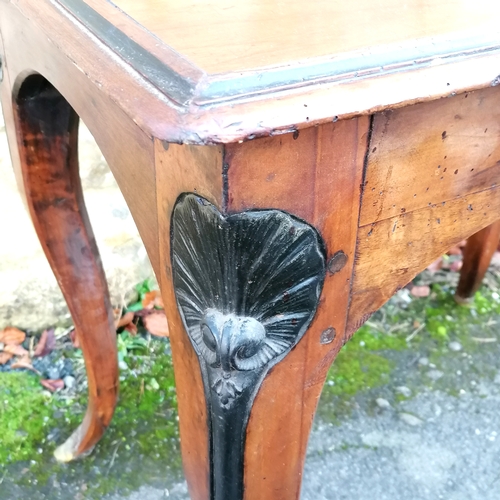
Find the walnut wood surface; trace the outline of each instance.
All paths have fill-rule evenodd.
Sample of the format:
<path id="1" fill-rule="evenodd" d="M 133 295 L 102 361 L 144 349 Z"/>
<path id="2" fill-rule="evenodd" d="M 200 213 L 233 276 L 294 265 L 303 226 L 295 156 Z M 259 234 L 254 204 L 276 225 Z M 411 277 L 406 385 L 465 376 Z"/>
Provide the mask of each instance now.
<path id="1" fill-rule="evenodd" d="M 110 96 L 102 82 L 106 80 L 116 88 L 120 86 L 122 94 L 138 96 L 133 101 L 144 111 L 160 108 L 158 103 L 144 101 L 141 97 L 140 87 L 125 71 L 115 67 L 110 74 L 106 71 L 113 66 L 105 60 L 105 56 L 99 48 L 84 42 L 60 16 L 48 9 L 39 12 L 35 9 L 31 14 L 34 18 L 27 32 L 25 28 L 26 19 L 10 4 L 0 1 L 0 26 L 7 63 L 4 68 L 5 79 L 2 83 L 2 90 L 7 100 L 11 99 L 28 74 L 37 73 L 48 76 L 51 82 L 68 101 L 89 128 L 114 175 L 129 207 L 140 234 L 146 245 L 155 273 L 159 274 L 159 260 L 157 243 L 157 232 L 153 141 L 124 111 Z M 52 24 L 58 27 L 56 36 L 65 40 L 65 49 L 74 49 L 94 69 L 89 73 L 82 72 L 81 67 L 72 63 L 63 52 L 54 47 L 54 40 L 50 41 L 36 22 L 37 15 L 41 15 L 40 24 Z M 10 141 L 15 172 L 19 170 L 15 144 Z M 6 105 L 3 113 L 10 113 Z M 152 193 L 147 197 L 140 193 Z M 42 7 L 37 2 L 33 7 Z"/>
<path id="2" fill-rule="evenodd" d="M 160 277 L 160 282 L 168 319 L 178 400 L 180 432 L 184 471 L 189 487 L 191 498 L 201 500 L 210 499 L 208 432 L 206 404 L 198 359 L 184 328 L 176 303 L 172 280 L 172 270 L 170 260 L 170 228 L 172 211 L 179 194 L 186 192 L 195 192 L 218 206 L 223 206 L 223 184 L 222 180 L 223 162 L 222 147 L 208 147 L 169 145 L 155 140 L 156 176 L 159 230 L 159 250 L 162 263 Z"/>
<path id="3" fill-rule="evenodd" d="M 98 252 L 85 208 L 78 170 L 77 140 L 78 116 L 54 87 L 40 76 L 30 76 L 19 90 L 13 112 L 14 122 L 8 122 L 12 140 L 15 125 L 18 138 L 21 172 L 28 207 L 39 238 L 69 307 L 84 355 L 87 370 L 89 401 L 84 420 L 67 441 L 55 451 L 56 458 L 61 461 L 68 461 L 91 450 L 101 437 L 111 420 L 118 397 L 118 373 L 115 326 L 106 283 Z M 12 104 L 5 99 L 3 105 L 8 107 Z"/>
<path id="4" fill-rule="evenodd" d="M 455 244 L 498 219 L 499 201 L 500 158 L 498 116 L 498 106 L 500 95 L 496 89 L 487 89 L 442 100 L 375 115 L 365 175 L 352 302 L 349 313 L 348 330 L 351 335 L 369 315 L 375 311 L 429 263 Z"/>
<path id="5" fill-rule="evenodd" d="M 377 45 L 396 43 L 462 31 L 466 33 L 475 30 L 497 30 L 497 20 L 500 15 L 500 4 L 487 0 L 472 3 L 455 0 L 437 2 L 430 0 L 409 0 L 402 6 L 398 0 L 377 1 L 360 0 L 355 3 L 318 0 L 306 2 L 299 0 L 287 0 L 276 2 L 267 0 L 247 1 L 221 0 L 182 2 L 174 0 L 113 0 L 113 3 L 171 47 L 209 73 L 236 72 L 325 56 L 333 56 L 354 50 L 370 48 Z"/>
<path id="6" fill-rule="evenodd" d="M 364 192 L 360 220 L 362 226 L 495 186 L 500 177 L 500 94 L 495 87 L 429 103 L 421 104 L 379 114 L 374 118 L 373 133 L 364 186 Z"/>
<path id="7" fill-rule="evenodd" d="M 280 208 L 306 220 L 320 230 L 327 246 L 327 261 L 341 249 L 347 256 L 347 264 L 337 274 L 327 273 L 319 307 L 314 320 L 305 336 L 288 356 L 274 368 L 265 380 L 256 398 L 248 426 L 245 456 L 245 500 L 290 500 L 299 496 L 302 470 L 308 438 L 316 406 L 328 368 L 343 344 L 355 250 L 362 169 L 368 134 L 369 121 L 367 117 L 308 129 L 298 134 L 253 141 L 240 146 L 228 146 L 224 161 L 228 170 L 228 208 L 229 212 L 255 208 Z M 337 333 L 331 343 L 321 343 L 321 334 L 332 327 Z"/>
<path id="8" fill-rule="evenodd" d="M 486 226 L 496 221 L 500 212 L 500 187 L 494 187 L 459 199 L 441 203 L 388 219 L 360 228 L 352 301 L 349 313 L 349 333 L 351 334 L 366 320 L 366 315 L 374 312 L 384 304 L 396 291 L 404 286 L 428 265 L 454 245 Z"/>
<path id="9" fill-rule="evenodd" d="M 479 288 L 493 256 L 498 247 L 500 238 L 500 220 L 485 228 L 468 238 L 463 254 L 463 266 L 461 270 L 459 283 L 456 292 L 455 297 L 458 303 L 467 302 Z"/>
<path id="10" fill-rule="evenodd" d="M 224 143 L 287 132 L 334 120 L 369 113 L 497 84 L 500 61 L 500 41 L 495 30 L 485 27 L 473 33 L 447 31 L 445 22 L 439 44 L 434 39 L 380 46 L 371 45 L 348 56 L 311 58 L 271 69 L 231 73 L 208 74 L 107 2 L 99 0 L 36 0 L 18 0 L 15 4 L 2 0 L 9 12 L 18 11 L 27 23 L 44 33 L 41 42 L 50 44 L 56 58 L 67 60 L 58 68 L 71 64 L 91 85 L 95 85 L 149 136 L 172 142 L 204 144 Z M 496 5 L 492 1 L 488 8 L 475 10 L 478 14 L 490 12 L 492 20 Z M 416 14 L 420 6 L 425 13 L 429 2 L 412 5 Z M 17 23 L 5 22 L 4 32 L 14 28 Z M 82 5 L 93 13 L 90 17 L 82 13 Z M 43 58 L 51 59 L 49 47 Z M 296 53 L 302 45 L 296 45 L 292 50 Z M 364 31 L 352 36 L 363 38 Z M 20 39 L 27 35 L 18 30 Z M 458 2 L 459 11 L 465 4 Z"/>

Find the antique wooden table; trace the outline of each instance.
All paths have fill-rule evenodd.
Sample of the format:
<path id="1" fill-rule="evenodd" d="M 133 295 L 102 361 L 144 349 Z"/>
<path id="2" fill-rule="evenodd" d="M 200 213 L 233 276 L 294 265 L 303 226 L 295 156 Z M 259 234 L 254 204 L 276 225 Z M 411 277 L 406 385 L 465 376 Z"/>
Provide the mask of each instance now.
<path id="1" fill-rule="evenodd" d="M 476 233 L 468 243 L 458 296 L 465 299 L 476 289 L 499 237 L 500 197 L 500 61 L 499 0 L 360 0 L 354 3 L 331 0 L 200 0 L 189 2 L 153 0 L 0 0 L 1 95 L 14 166 L 40 239 L 67 300 L 82 344 L 89 378 L 89 406 L 83 423 L 55 455 L 67 461 L 92 449 L 111 420 L 118 393 L 116 337 L 106 283 L 83 202 L 77 163 L 78 115 L 88 125 L 109 164 L 134 217 L 161 286 L 169 322 L 179 404 L 182 454 L 191 497 L 195 500 L 287 500 L 299 498 L 302 468 L 312 419 L 327 371 L 340 349 L 362 323 L 395 292 L 452 245 Z"/>

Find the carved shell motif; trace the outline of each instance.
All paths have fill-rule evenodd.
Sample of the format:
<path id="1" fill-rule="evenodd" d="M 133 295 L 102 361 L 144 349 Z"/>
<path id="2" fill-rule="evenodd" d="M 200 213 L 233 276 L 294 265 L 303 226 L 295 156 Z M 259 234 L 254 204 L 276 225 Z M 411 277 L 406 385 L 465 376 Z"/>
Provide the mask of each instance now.
<path id="1" fill-rule="evenodd" d="M 315 313 L 324 280 L 325 264 L 323 244 L 316 230 L 306 223 L 284 212 L 276 210 L 259 210 L 243 212 L 225 217 L 207 200 L 193 194 L 182 194 L 177 201 L 172 218 L 172 257 L 175 293 L 185 326 L 197 352 L 210 367 L 219 368 L 228 376 L 232 370 L 243 371 L 256 370 L 277 361 L 295 345 L 304 333 Z"/>

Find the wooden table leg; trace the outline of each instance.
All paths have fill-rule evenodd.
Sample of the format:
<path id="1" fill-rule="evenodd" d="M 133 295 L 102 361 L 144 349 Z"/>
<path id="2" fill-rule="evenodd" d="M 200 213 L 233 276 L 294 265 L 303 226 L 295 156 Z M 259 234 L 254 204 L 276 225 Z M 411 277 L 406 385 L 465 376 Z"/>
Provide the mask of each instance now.
<path id="1" fill-rule="evenodd" d="M 497 221 L 468 238 L 466 245 L 463 252 L 463 266 L 461 270 L 459 283 L 455 294 L 455 298 L 458 303 L 464 303 L 468 302 L 479 288 L 486 272 L 490 264 L 492 256 L 498 247 L 500 239 L 500 221 Z"/>
<path id="2" fill-rule="evenodd" d="M 105 278 L 97 248 L 85 208 L 79 176 L 77 144 L 78 117 L 72 108 L 56 89 L 41 76 L 33 75 L 25 80 L 19 91 L 14 107 L 6 112 L 6 116 L 14 117 L 13 123 L 7 124 L 9 132 L 17 131 L 21 175 L 28 206 L 39 239 L 68 304 L 83 351 L 88 376 L 89 398 L 87 411 L 83 421 L 66 442 L 56 450 L 55 455 L 59 461 L 68 461 L 91 451 L 104 432 L 111 420 L 117 400 L 118 388 L 118 374 L 116 340 L 116 331 Z"/>
<path id="3" fill-rule="evenodd" d="M 328 368 L 343 344 L 354 263 L 363 167 L 370 119 L 362 118 L 228 147 L 200 147 L 157 144 L 157 194 L 161 261 L 165 262 L 161 284 L 168 315 L 178 394 L 182 453 L 192 500 L 287 500 L 298 499 L 309 431 Z"/>

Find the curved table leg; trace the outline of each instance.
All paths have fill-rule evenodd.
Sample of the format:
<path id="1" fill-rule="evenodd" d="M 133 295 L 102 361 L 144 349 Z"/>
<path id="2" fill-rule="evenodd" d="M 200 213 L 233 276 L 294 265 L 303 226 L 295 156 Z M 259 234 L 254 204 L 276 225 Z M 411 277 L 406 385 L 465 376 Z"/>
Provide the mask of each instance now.
<path id="1" fill-rule="evenodd" d="M 458 303 L 465 303 L 469 301 L 480 286 L 493 255 L 498 246 L 500 239 L 500 221 L 497 221 L 468 238 L 463 256 L 463 266 L 461 271 L 459 283 L 455 294 L 455 298 Z"/>
<path id="2" fill-rule="evenodd" d="M 343 344 L 354 265 L 362 170 L 370 122 L 368 116 L 355 120 L 333 123 L 291 134 L 221 147 L 167 145 L 156 141 L 158 219 L 160 228 L 161 284 L 169 325 L 178 398 L 181 443 L 185 473 L 192 500 L 298 500 L 308 437 L 327 371 Z"/>
<path id="3" fill-rule="evenodd" d="M 68 304 L 82 347 L 88 376 L 89 400 L 87 411 L 83 421 L 66 442 L 56 450 L 55 455 L 59 461 L 68 461 L 91 451 L 103 434 L 111 420 L 117 400 L 118 388 L 118 376 L 116 334 L 107 286 L 99 255 L 84 203 L 79 175 L 77 145 L 78 117 L 72 108 L 57 90 L 41 76 L 33 75 L 27 78 L 20 89 L 14 109 L 14 121 L 17 134 L 22 180 L 30 213 L 43 248 Z"/>

